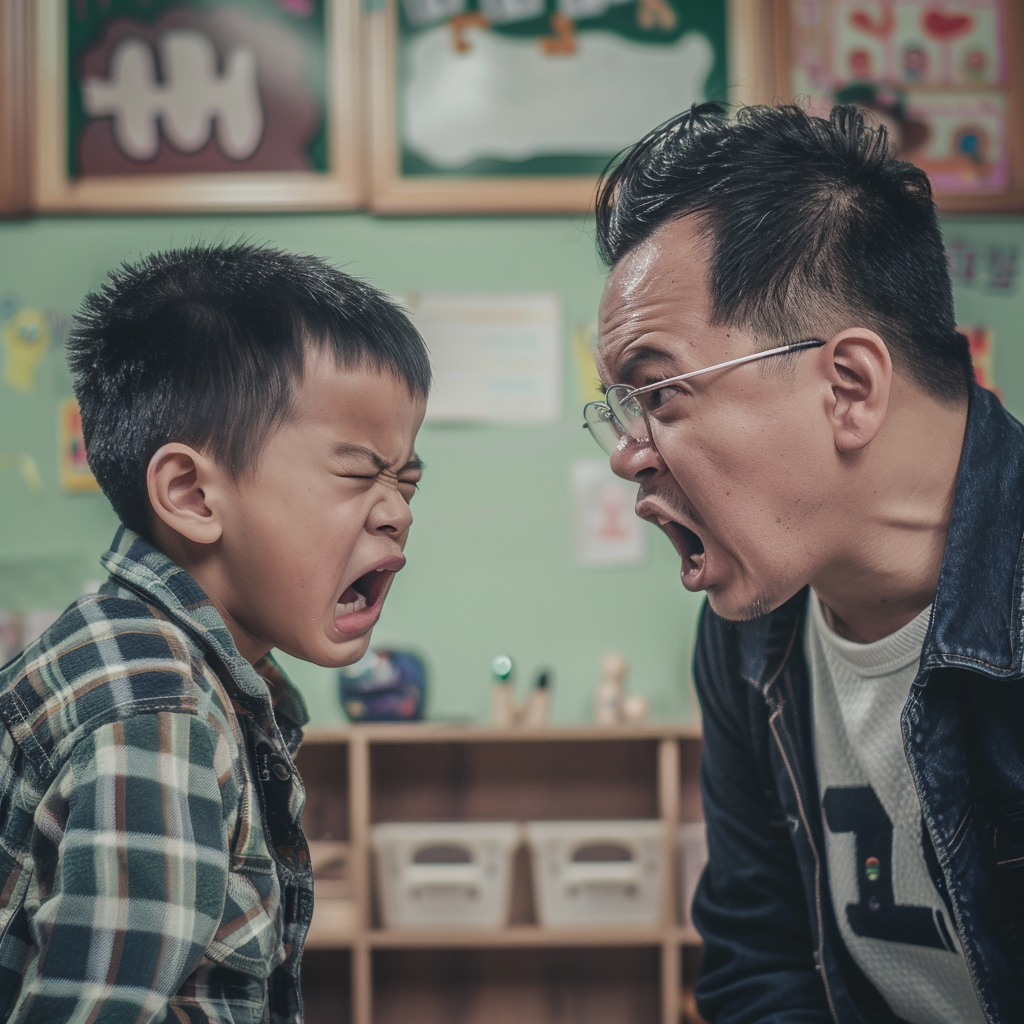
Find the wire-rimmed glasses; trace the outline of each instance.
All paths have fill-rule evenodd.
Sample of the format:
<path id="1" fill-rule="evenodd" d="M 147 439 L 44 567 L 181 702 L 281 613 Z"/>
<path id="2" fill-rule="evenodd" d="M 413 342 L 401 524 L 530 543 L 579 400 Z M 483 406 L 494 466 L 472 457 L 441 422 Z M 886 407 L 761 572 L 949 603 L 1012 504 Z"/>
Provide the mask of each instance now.
<path id="1" fill-rule="evenodd" d="M 612 456 L 629 438 L 646 443 L 650 441 L 647 414 L 640 396 L 699 375 L 775 356 L 825 345 L 825 340 L 812 338 L 743 356 L 636 388 L 623 384 L 613 384 L 606 390 L 605 400 L 587 403 L 584 408 L 584 426 L 607 455 Z"/>

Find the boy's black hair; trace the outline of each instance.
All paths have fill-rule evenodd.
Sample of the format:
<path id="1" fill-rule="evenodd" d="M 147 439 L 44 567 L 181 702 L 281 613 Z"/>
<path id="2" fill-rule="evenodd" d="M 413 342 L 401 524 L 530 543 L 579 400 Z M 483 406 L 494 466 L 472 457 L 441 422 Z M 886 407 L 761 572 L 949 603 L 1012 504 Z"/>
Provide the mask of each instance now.
<path id="1" fill-rule="evenodd" d="M 854 106 L 836 106 L 828 119 L 814 117 L 795 106 L 741 108 L 733 121 L 715 103 L 695 106 L 649 133 L 604 174 L 597 196 L 597 247 L 610 267 L 670 220 L 694 214 L 711 244 L 709 276 L 713 323 L 750 329 L 766 347 L 852 326 L 869 327 L 886 340 L 894 365 L 931 395 L 956 402 L 967 396 L 973 376 L 967 340 L 957 332 L 948 269 L 928 177 L 919 167 L 889 158 L 886 129 L 868 127 Z"/>
<path id="2" fill-rule="evenodd" d="M 70 328 L 66 351 L 82 416 L 83 431 L 90 467 L 124 525 L 150 538 L 150 511 L 145 479 L 149 459 L 164 444 L 175 440 L 205 451 L 238 478 L 253 470 L 273 429 L 289 415 L 294 383 L 302 377 L 307 348 L 324 350 L 343 368 L 366 366 L 404 381 L 412 397 L 427 396 L 432 379 L 425 343 L 401 309 L 378 290 L 311 255 L 293 254 L 262 245 L 240 243 L 225 246 L 201 245 L 151 255 L 113 271 L 101 287 L 86 297 Z"/>

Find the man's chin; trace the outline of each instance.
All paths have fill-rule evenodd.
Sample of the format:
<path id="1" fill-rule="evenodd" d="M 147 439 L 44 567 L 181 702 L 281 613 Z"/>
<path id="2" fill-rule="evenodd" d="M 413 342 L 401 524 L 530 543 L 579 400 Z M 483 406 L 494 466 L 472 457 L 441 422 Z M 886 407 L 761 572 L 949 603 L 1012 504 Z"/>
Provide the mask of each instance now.
<path id="1" fill-rule="evenodd" d="M 784 603 L 782 600 L 774 600 L 764 596 L 757 596 L 745 602 L 732 597 L 728 594 L 721 591 L 709 589 L 706 593 L 707 599 L 712 610 L 722 619 L 736 622 L 749 621 L 766 615 Z"/>

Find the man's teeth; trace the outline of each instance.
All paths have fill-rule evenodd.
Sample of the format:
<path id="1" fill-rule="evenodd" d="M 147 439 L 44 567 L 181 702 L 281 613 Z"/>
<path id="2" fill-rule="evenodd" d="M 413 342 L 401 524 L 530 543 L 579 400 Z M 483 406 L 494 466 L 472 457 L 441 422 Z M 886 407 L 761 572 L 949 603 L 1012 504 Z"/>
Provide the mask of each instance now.
<path id="1" fill-rule="evenodd" d="M 337 608 L 338 614 L 345 615 L 365 609 L 367 606 L 365 595 L 359 594 L 356 600 L 352 602 L 344 604 L 338 603 Z"/>

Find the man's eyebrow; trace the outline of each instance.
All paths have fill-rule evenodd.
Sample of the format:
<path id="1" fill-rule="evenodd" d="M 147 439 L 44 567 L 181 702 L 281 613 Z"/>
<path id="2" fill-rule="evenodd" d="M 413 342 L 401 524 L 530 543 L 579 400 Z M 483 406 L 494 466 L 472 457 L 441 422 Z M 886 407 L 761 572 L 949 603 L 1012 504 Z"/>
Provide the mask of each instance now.
<path id="1" fill-rule="evenodd" d="M 618 369 L 620 381 L 627 384 L 645 364 L 658 361 L 667 361 L 671 358 L 669 354 L 659 349 L 643 346 L 636 346 L 624 358 Z"/>
<path id="2" fill-rule="evenodd" d="M 425 463 L 417 456 L 413 456 L 402 468 L 399 472 L 415 471 L 422 472 L 426 467 Z"/>
<path id="3" fill-rule="evenodd" d="M 362 445 L 345 442 L 340 442 L 334 445 L 332 452 L 336 457 L 351 457 L 362 458 L 372 462 L 380 472 L 389 468 L 389 463 L 385 458 L 372 449 Z"/>

